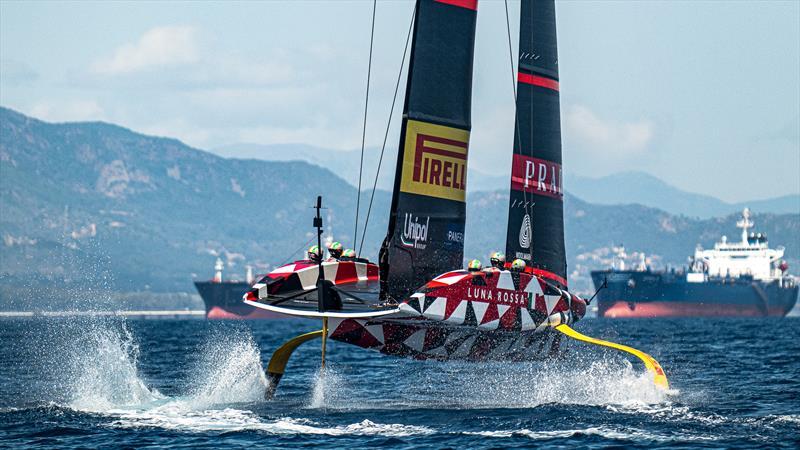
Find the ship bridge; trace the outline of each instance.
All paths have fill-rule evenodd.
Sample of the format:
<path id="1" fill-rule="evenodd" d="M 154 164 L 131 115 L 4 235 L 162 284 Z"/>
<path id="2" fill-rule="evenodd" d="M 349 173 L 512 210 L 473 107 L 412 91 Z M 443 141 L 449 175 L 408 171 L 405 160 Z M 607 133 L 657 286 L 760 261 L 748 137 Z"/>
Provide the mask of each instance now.
<path id="1" fill-rule="evenodd" d="M 757 280 L 770 280 L 782 277 L 780 269 L 774 267 L 774 263 L 783 257 L 784 251 L 783 246 L 776 249 L 769 248 L 766 235 L 759 233 L 748 233 L 748 230 L 754 226 L 749 209 L 745 208 L 742 214 L 742 219 L 737 222 L 737 227 L 742 229 L 741 242 L 728 243 L 726 235 L 714 245 L 714 249 L 704 250 L 698 247 L 694 254 L 695 268 L 703 271 L 707 275 L 713 277 L 736 277 L 748 275 Z"/>

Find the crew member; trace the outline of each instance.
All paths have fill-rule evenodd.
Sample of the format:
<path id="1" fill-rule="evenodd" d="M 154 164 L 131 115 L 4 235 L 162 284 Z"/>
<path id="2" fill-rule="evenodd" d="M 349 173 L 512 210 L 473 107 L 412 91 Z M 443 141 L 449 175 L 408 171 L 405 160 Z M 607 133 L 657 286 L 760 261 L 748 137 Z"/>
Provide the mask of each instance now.
<path id="1" fill-rule="evenodd" d="M 347 249 L 343 251 L 341 256 L 340 259 L 344 261 L 353 261 L 357 258 L 356 252 L 352 249 Z"/>
<path id="2" fill-rule="evenodd" d="M 512 262 L 511 269 L 514 271 L 519 272 L 523 272 L 526 266 L 526 264 L 524 260 L 520 259 L 516 259 Z"/>
<path id="3" fill-rule="evenodd" d="M 328 251 L 330 258 L 334 260 L 338 260 L 341 258 L 343 251 L 343 247 L 341 243 L 336 240 L 328 245 Z"/>
<path id="4" fill-rule="evenodd" d="M 468 263 L 467 270 L 470 272 L 477 272 L 481 270 L 482 268 L 482 264 L 480 260 L 474 259 Z"/>
<path id="5" fill-rule="evenodd" d="M 505 261 L 506 259 L 504 253 L 496 251 L 491 253 L 490 260 L 491 266 L 496 268 L 502 270 L 504 269 Z"/>
<path id="6" fill-rule="evenodd" d="M 308 255 L 308 259 L 316 263 L 320 262 L 322 259 L 322 252 L 319 246 L 317 245 L 312 245 L 314 246 L 310 247 L 307 253 Z"/>

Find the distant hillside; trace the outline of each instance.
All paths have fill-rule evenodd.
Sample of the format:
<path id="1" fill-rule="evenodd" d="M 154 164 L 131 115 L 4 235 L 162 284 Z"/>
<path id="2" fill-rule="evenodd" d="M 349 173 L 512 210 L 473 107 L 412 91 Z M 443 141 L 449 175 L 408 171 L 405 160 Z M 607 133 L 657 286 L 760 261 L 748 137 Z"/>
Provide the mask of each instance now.
<path id="1" fill-rule="evenodd" d="M 6 109 L 0 111 L 0 286 L 28 287 L 39 296 L 51 296 L 54 289 L 62 286 L 117 291 L 192 292 L 191 279 L 209 279 L 217 255 L 227 262 L 227 275 L 242 278 L 246 262 L 261 272 L 300 255 L 313 235 L 310 208 L 317 194 L 324 194 L 328 232 L 349 246 L 352 241 L 356 189 L 331 171 L 307 163 L 228 159 L 186 146 L 177 140 L 142 135 L 118 126 L 104 123 L 46 123 Z M 605 265 L 610 246 L 624 243 L 629 250 L 643 250 L 663 264 L 682 264 L 698 242 L 708 247 L 722 234 L 738 237 L 734 217 L 700 220 L 672 215 L 661 210 L 637 205 L 609 206 L 592 204 L 568 195 L 565 200 L 568 260 L 574 289 L 589 291 L 588 269 Z M 504 248 L 507 195 L 506 190 L 469 193 L 465 256 L 485 258 L 490 250 Z M 773 245 L 786 245 L 788 260 L 796 272 L 800 243 L 800 214 L 761 214 L 754 208 L 757 227 L 768 234 Z M 385 234 L 390 193 L 378 191 L 363 253 L 373 259 Z M 362 199 L 362 213 L 368 199 Z"/>
<path id="2" fill-rule="evenodd" d="M 789 195 L 772 199 L 751 201 L 731 204 L 710 196 L 683 191 L 651 175 L 640 172 L 624 172 L 598 178 L 591 178 L 572 175 L 565 180 L 566 188 L 570 193 L 590 203 L 609 205 L 616 204 L 639 204 L 690 217 L 710 218 L 740 212 L 745 206 L 755 212 L 781 214 L 786 213 L 800 213 L 800 195 Z"/>
<path id="3" fill-rule="evenodd" d="M 351 241 L 356 198 L 354 188 L 327 170 L 301 162 L 272 162 L 226 159 L 189 147 L 176 140 L 141 135 L 120 127 L 103 123 L 51 124 L 32 119 L 4 108 L 0 112 L 0 234 L 4 242 L 0 273 L 7 279 L 18 279 L 62 277 L 72 282 L 101 283 L 117 289 L 191 290 L 192 273 L 201 279 L 210 278 L 215 257 L 220 254 L 228 263 L 231 274 L 243 275 L 245 261 L 262 270 L 300 253 L 298 248 L 312 237 L 310 208 L 317 194 L 324 194 L 328 230 L 345 243 Z M 377 207 L 365 250 L 373 253 L 385 233 L 386 208 Z M 376 200 L 381 206 L 388 203 L 388 192 L 378 192 Z"/>

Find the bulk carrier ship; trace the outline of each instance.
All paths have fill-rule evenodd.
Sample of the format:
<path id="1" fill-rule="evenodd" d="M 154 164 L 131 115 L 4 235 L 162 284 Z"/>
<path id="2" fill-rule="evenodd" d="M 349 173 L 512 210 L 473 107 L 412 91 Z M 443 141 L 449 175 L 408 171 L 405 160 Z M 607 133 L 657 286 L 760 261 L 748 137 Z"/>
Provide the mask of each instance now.
<path id="1" fill-rule="evenodd" d="M 218 258 L 215 264 L 215 274 L 212 280 L 193 282 L 205 305 L 206 319 L 268 319 L 283 318 L 287 316 L 253 307 L 242 302 L 242 297 L 250 288 L 255 280 L 250 266 L 248 266 L 245 281 L 229 280 L 223 280 L 222 274 L 224 266 L 223 261 Z"/>
<path id="2" fill-rule="evenodd" d="M 591 276 L 597 292 L 598 316 L 614 318 L 639 317 L 741 316 L 786 316 L 795 305 L 798 295 L 797 279 L 787 273 L 788 264 L 782 260 L 784 248 L 770 249 L 766 235 L 747 231 L 754 226 L 749 209 L 744 209 L 742 217 L 736 224 L 742 231 L 741 242 L 728 242 L 724 235 L 709 251 L 697 247 L 689 271 L 653 271 L 646 266 L 643 256 L 641 263 L 632 270 L 626 270 L 623 261 L 620 267 L 592 272 Z"/>

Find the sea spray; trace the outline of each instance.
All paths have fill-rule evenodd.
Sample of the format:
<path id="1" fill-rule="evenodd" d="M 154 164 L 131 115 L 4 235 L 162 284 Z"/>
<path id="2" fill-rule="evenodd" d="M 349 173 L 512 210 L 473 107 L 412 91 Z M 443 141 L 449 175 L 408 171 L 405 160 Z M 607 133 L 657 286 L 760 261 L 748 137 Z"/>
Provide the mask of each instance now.
<path id="1" fill-rule="evenodd" d="M 149 388 L 138 372 L 139 348 L 124 321 L 99 320 L 95 319 L 80 324 L 81 333 L 71 333 L 73 340 L 68 343 L 65 354 L 66 360 L 64 379 L 69 396 L 69 406 L 78 410 L 99 412 L 117 408 L 135 407 L 164 397 L 156 390 Z"/>
<path id="2" fill-rule="evenodd" d="M 362 365 L 349 365 L 333 370 L 330 366 L 315 375 L 313 387 L 309 394 L 308 407 L 350 410 L 393 408 L 477 409 L 500 408 L 533 408 L 548 404 L 591 406 L 615 405 L 621 408 L 639 408 L 649 405 L 661 405 L 673 401 L 678 390 L 664 391 L 654 385 L 651 374 L 612 353 L 574 356 L 562 361 L 530 362 L 463 362 L 413 361 L 396 359 L 391 370 L 371 369 Z M 375 397 L 374 391 L 400 393 L 394 397 Z"/>
<path id="3" fill-rule="evenodd" d="M 238 330 L 222 330 L 211 334 L 202 348 L 199 358 L 193 370 L 193 376 L 189 383 L 190 387 L 189 394 L 192 405 L 196 409 L 223 404 L 245 403 L 263 401 L 267 384 L 259 349 L 249 332 Z"/>
<path id="4" fill-rule="evenodd" d="M 124 410 L 112 411 L 117 418 L 114 422 L 115 426 L 124 428 L 153 427 L 197 432 L 255 430 L 286 432 L 280 425 L 262 421 L 247 404 L 263 402 L 267 382 L 261 364 L 260 352 L 249 331 L 223 325 L 210 333 L 197 351 L 198 358 L 191 366 L 185 385 L 185 395 L 152 404 L 138 410 Z"/>
<path id="5" fill-rule="evenodd" d="M 335 409 L 350 409 L 354 407 L 352 393 L 348 388 L 345 377 L 329 363 L 325 367 L 320 369 L 314 376 L 314 383 L 306 405 L 307 408 L 322 409 L 332 408 Z"/>
<path id="6" fill-rule="evenodd" d="M 153 427 L 191 431 L 232 431 L 244 429 L 260 429 L 266 426 L 250 409 L 233 406 L 263 401 L 266 384 L 258 348 L 249 332 L 229 328 L 213 330 L 198 349 L 191 349 L 198 357 L 189 370 L 179 396 L 167 397 L 148 387 L 138 373 L 137 365 L 139 348 L 124 323 L 118 328 L 94 325 L 75 342 L 70 359 L 73 363 L 69 372 L 71 395 L 70 408 L 78 410 L 102 414 L 114 418 L 111 426 L 125 428 Z"/>
<path id="7" fill-rule="evenodd" d="M 652 374 L 634 369 L 631 363 L 623 359 L 603 357 L 595 360 L 585 358 L 581 360 L 515 363 L 448 363 L 441 370 L 427 371 L 425 383 L 420 383 L 422 391 L 434 391 L 448 403 L 480 408 L 528 408 L 546 404 L 597 405 L 634 405 L 657 404 L 668 400 L 668 396 L 678 391 L 664 391 L 653 384 Z"/>
<path id="8" fill-rule="evenodd" d="M 10 367 L 26 368 L 8 384 L 10 395 L 2 395 L 12 406 L 35 407 L 54 405 L 78 410 L 97 411 L 134 405 L 162 397 L 157 391 L 149 388 L 139 369 L 139 347 L 124 319 L 112 317 L 72 317 L 67 319 L 59 318 L 45 318 L 26 321 L 11 344 L 13 357 L 6 359 Z"/>

